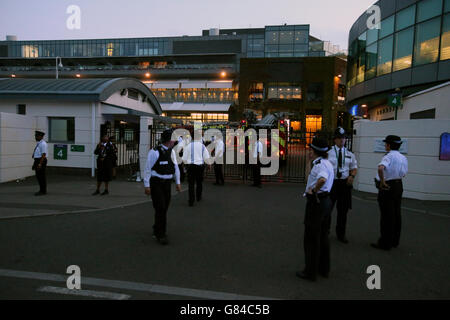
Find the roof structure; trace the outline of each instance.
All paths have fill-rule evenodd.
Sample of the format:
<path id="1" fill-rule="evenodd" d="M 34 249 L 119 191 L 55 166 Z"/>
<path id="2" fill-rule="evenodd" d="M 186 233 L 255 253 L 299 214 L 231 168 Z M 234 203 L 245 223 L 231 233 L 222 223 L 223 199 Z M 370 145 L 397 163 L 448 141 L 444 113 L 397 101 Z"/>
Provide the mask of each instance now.
<path id="1" fill-rule="evenodd" d="M 131 78 L 103 78 L 101 79 L 8 79 L 0 81 L 0 99 L 12 99 L 16 98 L 39 99 L 45 99 L 61 101 L 84 101 L 101 102 L 105 101 L 113 94 L 120 91 L 130 89 L 136 90 L 146 97 L 159 115 L 163 113 L 158 101 L 149 88 L 139 80 Z"/>

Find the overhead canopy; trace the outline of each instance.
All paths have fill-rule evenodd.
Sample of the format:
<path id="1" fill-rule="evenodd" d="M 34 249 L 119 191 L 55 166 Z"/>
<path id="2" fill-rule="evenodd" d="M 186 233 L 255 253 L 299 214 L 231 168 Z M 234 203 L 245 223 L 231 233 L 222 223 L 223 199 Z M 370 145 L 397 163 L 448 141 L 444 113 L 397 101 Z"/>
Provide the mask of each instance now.
<path id="1" fill-rule="evenodd" d="M 216 104 L 212 103 L 208 104 L 204 104 L 196 103 L 188 104 L 180 102 L 176 102 L 171 104 L 162 104 L 162 108 L 164 112 L 177 111 L 203 112 L 218 112 L 225 113 L 229 111 L 231 104 Z"/>
<path id="2" fill-rule="evenodd" d="M 62 101 L 69 101 L 100 102 L 105 101 L 115 93 L 127 89 L 132 89 L 137 91 L 147 98 L 154 109 L 159 114 L 163 113 L 161 107 L 158 101 L 149 88 L 143 83 L 136 79 L 130 78 L 105 78 L 101 79 L 9 79 L 0 81 L 0 99 L 13 99 L 18 98 L 22 99 L 26 98 L 31 99 L 48 99 Z"/>

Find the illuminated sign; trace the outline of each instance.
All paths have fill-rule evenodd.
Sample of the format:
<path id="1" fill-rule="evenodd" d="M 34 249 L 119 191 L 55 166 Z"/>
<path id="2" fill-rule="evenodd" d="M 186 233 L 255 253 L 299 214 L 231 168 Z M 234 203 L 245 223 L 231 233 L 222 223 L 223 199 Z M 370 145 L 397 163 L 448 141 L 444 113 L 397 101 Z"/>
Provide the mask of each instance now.
<path id="1" fill-rule="evenodd" d="M 439 159 L 445 161 L 449 161 L 450 159 L 450 133 L 445 133 L 441 135 L 440 154 Z"/>
<path id="2" fill-rule="evenodd" d="M 350 113 L 352 116 L 356 116 L 357 115 L 358 105 L 355 105 L 351 108 Z"/>

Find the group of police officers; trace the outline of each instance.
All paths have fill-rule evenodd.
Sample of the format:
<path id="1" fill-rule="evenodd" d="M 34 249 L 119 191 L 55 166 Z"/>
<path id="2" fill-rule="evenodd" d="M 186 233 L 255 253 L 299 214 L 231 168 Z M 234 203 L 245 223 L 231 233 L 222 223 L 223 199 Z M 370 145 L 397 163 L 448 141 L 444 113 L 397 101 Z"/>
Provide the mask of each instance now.
<path id="1" fill-rule="evenodd" d="M 346 236 L 347 215 L 352 206 L 352 195 L 353 183 L 358 167 L 355 155 L 345 147 L 347 134 L 343 128 L 338 128 L 334 134 L 334 145 L 330 148 L 326 138 L 315 137 L 309 147 L 309 156 L 312 161 L 304 197 L 306 198 L 304 243 L 305 267 L 303 271 L 297 272 L 297 277 L 315 282 L 318 275 L 328 278 L 330 270 L 330 245 L 329 236 L 331 224 L 331 214 L 335 205 L 337 209 L 336 235 L 339 241 L 345 244 L 349 242 Z M 380 224 L 381 238 L 371 246 L 381 250 L 389 250 L 399 246 L 401 230 L 401 203 L 403 191 L 402 180 L 408 172 L 408 161 L 399 151 L 403 142 L 400 137 L 391 135 L 384 139 L 386 154 L 378 166 L 378 172 L 374 182 L 379 191 L 378 200 L 381 215 Z M 175 179 L 177 192 L 181 192 L 180 171 L 177 161 L 177 157 L 172 140 L 172 130 L 165 130 L 161 136 L 161 144 L 149 151 L 144 176 L 145 194 L 151 196 L 155 213 L 153 236 L 162 245 L 168 245 L 167 230 L 167 214 L 171 198 L 171 184 Z M 201 132 L 197 132 L 191 142 L 178 141 L 178 151 L 182 148 L 182 159 L 187 168 L 189 191 L 188 205 L 192 207 L 195 203 L 202 200 L 204 173 L 207 161 L 211 157 L 201 138 Z M 45 174 L 47 149 L 47 145 L 43 138 L 45 133 L 36 131 L 37 144 L 33 154 L 34 162 L 33 166 L 41 189 L 35 195 L 45 195 L 47 191 Z M 224 143 L 213 138 L 216 161 L 214 166 L 216 177 L 216 185 L 224 185 L 223 165 Z M 260 173 L 261 167 L 258 160 L 254 168 L 254 186 L 261 187 Z M 262 155 L 262 143 L 258 140 L 255 145 L 253 158 L 259 159 Z"/>

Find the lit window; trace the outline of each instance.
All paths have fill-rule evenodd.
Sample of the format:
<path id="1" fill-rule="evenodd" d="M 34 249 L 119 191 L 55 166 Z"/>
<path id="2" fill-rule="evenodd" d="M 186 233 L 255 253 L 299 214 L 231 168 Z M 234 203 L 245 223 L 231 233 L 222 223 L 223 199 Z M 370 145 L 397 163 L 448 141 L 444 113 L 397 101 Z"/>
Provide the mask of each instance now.
<path id="1" fill-rule="evenodd" d="M 412 67 L 412 57 L 414 38 L 414 28 L 410 28 L 396 34 L 395 39 L 395 44 L 394 63 L 393 72 L 397 71 Z"/>
<path id="2" fill-rule="evenodd" d="M 441 60 L 445 60 L 450 59 L 450 14 L 447 14 L 444 18 L 443 26 L 443 30 L 441 44 Z M 450 8 L 450 0 L 448 2 Z"/>
<path id="3" fill-rule="evenodd" d="M 416 26 L 416 37 L 415 50 L 414 65 L 421 65 L 436 62 L 438 58 L 439 51 L 440 29 L 440 25 L 441 19 L 437 18 L 430 21 L 425 22 Z"/>

